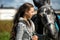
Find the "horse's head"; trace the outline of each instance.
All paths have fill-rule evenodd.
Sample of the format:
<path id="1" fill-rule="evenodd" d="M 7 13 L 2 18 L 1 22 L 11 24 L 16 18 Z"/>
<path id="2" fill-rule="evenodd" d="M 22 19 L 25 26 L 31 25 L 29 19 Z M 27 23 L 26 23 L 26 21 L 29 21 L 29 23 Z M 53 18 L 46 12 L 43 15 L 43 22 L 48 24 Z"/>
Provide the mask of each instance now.
<path id="1" fill-rule="evenodd" d="M 37 15 L 40 20 L 41 20 L 44 25 L 49 31 L 50 36 L 53 36 L 51 37 L 56 38 L 58 34 L 58 32 L 55 26 L 55 23 L 56 17 L 55 17 L 53 9 L 48 5 L 45 5 L 41 7 L 38 9 Z"/>
<path id="2" fill-rule="evenodd" d="M 54 13 L 53 13 L 53 9 L 49 5 L 45 5 L 39 8 L 37 12 L 37 14 L 40 19 L 41 17 L 48 21 L 48 19 L 49 17 L 52 17 L 52 16 Z M 54 16 L 53 16 L 54 17 Z M 48 17 L 48 18 L 47 17 Z"/>

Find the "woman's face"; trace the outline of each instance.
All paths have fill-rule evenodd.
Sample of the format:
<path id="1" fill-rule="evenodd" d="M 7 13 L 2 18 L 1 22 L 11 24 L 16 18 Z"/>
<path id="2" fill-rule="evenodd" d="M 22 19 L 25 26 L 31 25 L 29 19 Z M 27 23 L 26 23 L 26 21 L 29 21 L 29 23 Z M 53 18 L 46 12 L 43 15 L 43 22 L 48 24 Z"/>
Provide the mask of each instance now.
<path id="1" fill-rule="evenodd" d="M 34 14 L 34 7 L 31 7 L 29 11 L 28 10 L 27 15 L 30 19 Z"/>

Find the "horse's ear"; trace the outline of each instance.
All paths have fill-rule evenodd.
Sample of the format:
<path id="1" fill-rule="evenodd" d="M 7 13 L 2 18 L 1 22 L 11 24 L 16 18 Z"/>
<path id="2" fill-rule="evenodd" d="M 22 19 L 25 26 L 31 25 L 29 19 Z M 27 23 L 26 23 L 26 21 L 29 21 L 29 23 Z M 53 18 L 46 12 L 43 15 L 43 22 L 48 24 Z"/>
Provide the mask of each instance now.
<path id="1" fill-rule="evenodd" d="M 43 5 L 44 5 L 44 2 L 46 1 L 42 0 L 33 0 L 35 6 L 39 8 Z"/>
<path id="2" fill-rule="evenodd" d="M 35 6 L 38 7 L 39 5 L 39 0 L 33 0 Z"/>
<path id="3" fill-rule="evenodd" d="M 47 3 L 50 4 L 50 0 L 46 0 Z"/>

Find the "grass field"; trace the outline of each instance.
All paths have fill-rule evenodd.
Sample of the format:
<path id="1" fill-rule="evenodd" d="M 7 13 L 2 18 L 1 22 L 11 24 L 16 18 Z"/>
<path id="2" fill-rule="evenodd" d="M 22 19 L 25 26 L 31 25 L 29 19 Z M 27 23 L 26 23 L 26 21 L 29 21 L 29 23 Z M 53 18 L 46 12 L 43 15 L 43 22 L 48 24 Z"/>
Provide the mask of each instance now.
<path id="1" fill-rule="evenodd" d="M 10 38 L 10 33 L 8 32 L 0 32 L 0 40 L 9 40 Z"/>
<path id="2" fill-rule="evenodd" d="M 5 31 L 10 32 L 13 25 L 13 21 L 11 20 L 0 20 L 0 32 Z"/>
<path id="3" fill-rule="evenodd" d="M 9 20 L 0 20 L 0 40 L 9 40 L 10 36 L 10 33 L 12 29 L 13 25 L 13 21 L 11 20 L 7 21 Z"/>

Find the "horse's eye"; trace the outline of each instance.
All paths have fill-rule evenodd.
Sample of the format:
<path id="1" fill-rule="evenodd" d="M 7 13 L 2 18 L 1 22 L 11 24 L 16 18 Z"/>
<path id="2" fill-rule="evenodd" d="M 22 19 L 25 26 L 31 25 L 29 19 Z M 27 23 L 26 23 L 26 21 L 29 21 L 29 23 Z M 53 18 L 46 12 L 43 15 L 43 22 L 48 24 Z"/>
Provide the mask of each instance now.
<path id="1" fill-rule="evenodd" d="M 45 13 L 50 14 L 52 12 L 50 10 L 46 10 Z"/>

